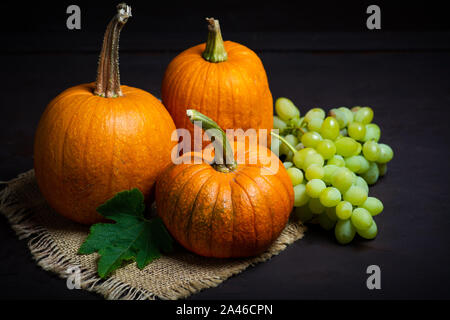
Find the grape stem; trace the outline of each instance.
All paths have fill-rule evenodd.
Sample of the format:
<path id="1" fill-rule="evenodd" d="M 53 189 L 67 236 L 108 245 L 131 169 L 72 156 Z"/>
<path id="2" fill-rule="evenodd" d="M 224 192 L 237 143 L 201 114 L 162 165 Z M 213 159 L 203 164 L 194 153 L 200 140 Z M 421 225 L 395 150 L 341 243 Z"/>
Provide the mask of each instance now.
<path id="1" fill-rule="evenodd" d="M 301 132 L 303 133 L 301 134 L 306 134 L 304 133 L 308 132 L 301 127 L 300 127 L 297 129 Z"/>
<path id="2" fill-rule="evenodd" d="M 272 131 L 271 130 L 271 135 L 277 138 L 278 139 L 295 154 L 297 151 L 289 142 L 279 135 Z"/>
<path id="3" fill-rule="evenodd" d="M 304 118 L 302 118 L 298 126 L 299 127 L 295 129 L 297 129 L 303 134 L 305 134 L 307 131 L 302 128 L 303 127 L 306 125 L 304 121 Z"/>

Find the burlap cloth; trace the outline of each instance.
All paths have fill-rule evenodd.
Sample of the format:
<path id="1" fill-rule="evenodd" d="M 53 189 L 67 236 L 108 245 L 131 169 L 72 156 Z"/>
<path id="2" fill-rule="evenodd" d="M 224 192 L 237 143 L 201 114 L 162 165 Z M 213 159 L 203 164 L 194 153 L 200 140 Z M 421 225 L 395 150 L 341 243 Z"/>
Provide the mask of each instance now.
<path id="1" fill-rule="evenodd" d="M 31 170 L 6 183 L 6 187 L 0 191 L 0 212 L 4 214 L 10 222 L 12 227 L 21 239 L 28 239 L 28 245 L 33 256 L 39 266 L 46 270 L 50 270 L 63 278 L 69 277 L 68 268 L 79 268 L 81 277 L 81 288 L 102 294 L 106 299 L 175 299 L 184 298 L 203 289 L 217 286 L 228 278 L 243 271 L 248 267 L 268 259 L 284 250 L 288 245 L 303 237 L 304 227 L 300 224 L 290 221 L 280 236 L 268 250 L 259 256 L 245 259 L 218 259 L 201 257 L 190 253 L 180 248 L 176 249 L 174 253 L 162 257 L 152 262 L 142 270 L 138 269 L 134 263 L 129 264 L 113 273 L 106 281 L 99 278 L 96 271 L 98 254 L 77 255 L 78 249 L 88 234 L 88 227 L 74 223 L 58 215 L 48 206 L 40 193 L 35 180 L 34 171 Z"/>

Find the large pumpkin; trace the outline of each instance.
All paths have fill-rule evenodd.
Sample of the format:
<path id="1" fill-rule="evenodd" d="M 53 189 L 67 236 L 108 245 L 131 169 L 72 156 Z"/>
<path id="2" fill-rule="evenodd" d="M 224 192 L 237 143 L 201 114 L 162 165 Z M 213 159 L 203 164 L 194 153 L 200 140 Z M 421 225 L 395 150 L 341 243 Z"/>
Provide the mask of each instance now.
<path id="1" fill-rule="evenodd" d="M 97 82 L 80 85 L 67 89 L 50 102 L 40 120 L 35 137 L 34 154 L 35 175 L 40 189 L 48 203 L 60 214 L 80 223 L 91 224 L 102 220 L 101 216 L 96 212 L 96 208 L 119 191 L 136 187 L 142 191 L 146 198 L 150 200 L 156 177 L 171 163 L 171 148 L 176 143 L 171 141 L 171 134 L 176 128 L 170 116 L 160 101 L 150 94 L 140 89 L 120 85 L 118 65 L 118 41 L 121 28 L 131 14 L 129 7 L 123 4 L 118 6 L 118 14 L 112 19 L 106 31 L 99 63 Z"/>
<path id="2" fill-rule="evenodd" d="M 258 56 L 250 49 L 238 43 L 227 41 L 223 42 L 218 20 L 209 18 L 209 33 L 207 42 L 193 47 L 186 50 L 173 59 L 167 68 L 162 83 L 161 93 L 163 102 L 174 120 L 177 128 L 187 128 L 193 136 L 194 127 L 185 116 L 186 109 L 192 108 L 215 120 L 222 129 L 267 129 L 267 143 L 270 143 L 270 133 L 273 123 L 273 101 L 264 67 Z"/>
<path id="3" fill-rule="evenodd" d="M 264 147 L 255 145 L 242 145 L 235 141 L 232 148 L 228 141 L 223 133 L 224 160 L 219 165 L 216 152 L 212 158 L 200 153 L 185 153 L 179 160 L 180 164 L 173 164 L 164 171 L 157 183 L 156 192 L 157 211 L 169 231 L 176 240 L 187 249 L 200 255 L 212 257 L 242 257 L 256 255 L 266 250 L 279 235 L 285 226 L 293 207 L 294 195 L 291 181 L 284 167 L 276 155 Z M 218 128 L 214 121 L 190 109 L 188 113 L 192 121 L 201 121 L 205 128 Z M 238 159 L 236 151 L 242 146 L 244 150 Z"/>

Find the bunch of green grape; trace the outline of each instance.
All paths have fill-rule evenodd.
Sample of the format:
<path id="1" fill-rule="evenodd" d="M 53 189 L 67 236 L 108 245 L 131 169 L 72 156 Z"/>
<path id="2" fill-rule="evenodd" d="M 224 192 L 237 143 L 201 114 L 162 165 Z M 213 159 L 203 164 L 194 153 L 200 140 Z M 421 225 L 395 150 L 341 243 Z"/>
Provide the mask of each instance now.
<path id="1" fill-rule="evenodd" d="M 373 217 L 383 212 L 383 204 L 379 199 L 369 196 L 369 185 L 376 183 L 379 178 L 387 173 L 387 163 L 393 159 L 393 150 L 388 145 L 379 143 L 381 132 L 379 126 L 372 122 L 374 114 L 370 107 L 343 107 L 331 109 L 327 115 L 322 108 L 312 108 L 302 118 L 298 108 L 288 98 L 278 98 L 275 104 L 274 128 L 279 130 L 280 135 L 274 135 L 272 142 L 279 146 L 279 155 L 293 183 L 295 196 L 295 208 L 294 215 L 304 223 L 308 222 L 317 223 L 326 230 L 334 229 L 335 237 L 339 243 L 346 244 L 352 241 L 356 233 L 366 239 L 374 239 L 379 231 Z"/>

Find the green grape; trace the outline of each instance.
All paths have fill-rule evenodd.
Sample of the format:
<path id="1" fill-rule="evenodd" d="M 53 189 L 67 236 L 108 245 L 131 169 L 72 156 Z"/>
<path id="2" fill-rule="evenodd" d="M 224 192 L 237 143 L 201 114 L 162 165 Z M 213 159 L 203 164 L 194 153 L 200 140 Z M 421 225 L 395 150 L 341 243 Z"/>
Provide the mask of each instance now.
<path id="1" fill-rule="evenodd" d="M 340 129 L 342 129 L 346 127 L 348 123 L 348 121 L 346 113 L 341 110 L 337 109 L 332 109 L 328 112 L 330 116 L 335 118 L 337 121 L 339 125 Z"/>
<path id="2" fill-rule="evenodd" d="M 292 167 L 286 170 L 294 186 L 299 184 L 302 183 L 303 179 L 303 172 L 299 169 L 295 167 Z"/>
<path id="3" fill-rule="evenodd" d="M 352 138 L 356 140 L 362 141 L 364 139 L 366 132 L 366 126 L 358 122 L 353 122 L 348 125 L 348 135 Z"/>
<path id="4" fill-rule="evenodd" d="M 354 157 L 357 157 L 360 161 L 360 165 L 361 163 L 360 169 L 356 173 L 360 174 L 364 173 L 368 171 L 370 167 L 370 163 L 367 159 L 360 155 L 358 155 Z"/>
<path id="5" fill-rule="evenodd" d="M 352 204 L 350 202 L 346 201 L 342 201 L 338 203 L 335 209 L 336 215 L 339 219 L 343 220 L 347 220 L 348 219 L 352 216 L 353 208 Z"/>
<path id="6" fill-rule="evenodd" d="M 324 212 L 325 211 L 325 207 L 323 206 L 318 198 L 311 198 L 308 203 L 309 209 L 315 214 L 320 214 Z"/>
<path id="7" fill-rule="evenodd" d="M 288 169 L 292 167 L 293 165 L 293 163 L 288 161 L 287 161 L 283 163 L 283 166 L 286 168 L 284 169 Z"/>
<path id="8" fill-rule="evenodd" d="M 340 133 L 338 137 L 343 137 L 348 136 L 348 132 L 347 128 L 344 128 L 340 130 Z"/>
<path id="9" fill-rule="evenodd" d="M 275 153 L 278 156 L 280 156 L 280 147 L 282 143 L 277 137 L 271 136 L 271 151 Z"/>
<path id="10" fill-rule="evenodd" d="M 295 117 L 289 120 L 289 125 L 294 128 L 300 128 L 300 127 L 302 123 L 302 118 L 298 117 Z"/>
<path id="11" fill-rule="evenodd" d="M 378 125 L 377 125 L 373 123 L 370 123 L 365 126 L 366 130 L 365 136 L 364 137 L 362 141 L 366 141 L 373 140 L 377 142 L 379 141 L 381 135 L 381 131 Z"/>
<path id="12" fill-rule="evenodd" d="M 358 206 L 362 204 L 367 200 L 368 194 L 363 188 L 353 185 L 352 186 L 351 185 L 345 193 L 344 191 L 344 197 L 343 195 L 344 200 L 349 202 L 353 205 Z"/>
<path id="13" fill-rule="evenodd" d="M 343 157 L 339 155 L 334 155 L 332 158 L 327 161 L 327 164 L 330 165 L 335 165 L 339 167 L 344 167 L 345 165 L 345 161 Z"/>
<path id="14" fill-rule="evenodd" d="M 294 147 L 296 150 L 300 150 L 305 148 L 301 142 L 299 143 Z"/>
<path id="15" fill-rule="evenodd" d="M 361 107 L 363 108 L 358 109 L 355 114 L 354 117 L 355 121 L 363 124 L 367 124 L 372 122 L 374 115 L 373 110 L 369 107 Z"/>
<path id="16" fill-rule="evenodd" d="M 332 182 L 332 178 L 334 174 L 339 167 L 335 165 L 329 164 L 328 164 L 323 167 L 324 171 L 324 176 L 323 174 L 322 180 L 327 184 L 331 184 Z"/>
<path id="17" fill-rule="evenodd" d="M 293 161 L 296 167 L 301 168 L 303 168 L 303 164 L 306 158 L 307 157 L 313 154 L 317 153 L 315 149 L 311 148 L 304 148 L 295 153 L 295 154 L 293 157 Z"/>
<path id="18" fill-rule="evenodd" d="M 349 218 L 348 220 L 340 220 L 336 223 L 335 230 L 335 236 L 337 240 L 340 244 L 346 244 L 350 243 L 353 239 L 356 233 L 356 229 L 355 228 L 351 222 Z"/>
<path id="19" fill-rule="evenodd" d="M 345 159 L 345 163 L 347 168 L 348 168 L 353 172 L 358 173 L 358 174 L 366 172 L 369 168 L 370 164 L 364 157 L 360 155 L 355 155 L 357 156 L 352 156 Z"/>
<path id="20" fill-rule="evenodd" d="M 316 117 L 309 120 L 307 127 L 309 131 L 314 131 L 318 132 L 320 129 L 322 125 L 323 121 L 323 119 L 319 117 Z"/>
<path id="21" fill-rule="evenodd" d="M 296 207 L 294 213 L 294 217 L 304 223 L 307 222 L 312 219 L 314 214 L 313 214 L 308 205 L 304 205 L 300 207 Z"/>
<path id="22" fill-rule="evenodd" d="M 379 174 L 380 176 L 384 176 L 386 174 L 387 170 L 387 164 L 385 163 L 382 164 L 378 163 L 377 164 L 379 170 Z"/>
<path id="23" fill-rule="evenodd" d="M 347 119 L 347 125 L 354 121 L 354 117 L 353 113 L 349 108 L 345 107 L 341 107 L 337 109 L 339 110 L 345 114 Z"/>
<path id="24" fill-rule="evenodd" d="M 368 229 L 364 230 L 360 230 L 358 229 L 356 230 L 359 235 L 363 238 L 370 240 L 375 238 L 377 236 L 378 230 L 375 221 L 373 221 L 371 226 Z"/>
<path id="25" fill-rule="evenodd" d="M 392 160 L 392 159 L 394 155 L 392 148 L 389 145 L 380 143 L 378 145 L 380 149 L 380 153 L 378 158 L 377 161 L 379 163 L 386 163 Z"/>
<path id="26" fill-rule="evenodd" d="M 377 142 L 373 141 L 368 141 L 364 143 L 362 151 L 365 158 L 370 161 L 377 161 L 380 155 L 380 148 Z"/>
<path id="27" fill-rule="evenodd" d="M 320 141 L 319 141 L 317 145 L 315 147 L 317 152 L 322 155 L 322 157 L 326 160 L 330 159 L 331 158 L 335 155 L 336 151 L 336 147 L 332 140 L 326 139 L 325 139 Z"/>
<path id="28" fill-rule="evenodd" d="M 314 131 L 309 131 L 302 135 L 301 140 L 302 144 L 306 147 L 310 147 L 315 148 L 317 145 L 322 139 L 322 138 L 319 133 L 318 133 Z"/>
<path id="29" fill-rule="evenodd" d="M 326 185 L 322 180 L 318 179 L 312 179 L 306 183 L 306 192 L 309 197 L 314 198 L 318 198 L 323 190 L 326 188 Z"/>
<path id="30" fill-rule="evenodd" d="M 320 131 L 321 136 L 325 139 L 335 140 L 338 137 L 339 133 L 339 125 L 336 119 L 332 117 L 327 117 L 323 122 Z"/>
<path id="31" fill-rule="evenodd" d="M 324 175 L 324 168 L 321 166 L 317 164 L 311 164 L 305 171 L 305 176 L 307 180 L 318 179 L 322 179 Z"/>
<path id="32" fill-rule="evenodd" d="M 367 197 L 366 201 L 361 205 L 361 207 L 369 211 L 369 213 L 373 216 L 375 216 L 379 214 L 383 211 L 384 207 L 382 202 L 378 199 L 374 197 Z"/>
<path id="33" fill-rule="evenodd" d="M 325 118 L 325 112 L 323 109 L 319 108 L 313 108 L 308 111 L 305 116 L 305 121 L 308 123 L 310 123 L 313 118 L 318 118 L 322 120 Z"/>
<path id="34" fill-rule="evenodd" d="M 288 154 L 285 156 L 284 161 L 288 162 L 292 162 L 293 156 L 294 155 L 292 151 L 289 150 Z"/>
<path id="35" fill-rule="evenodd" d="M 355 180 L 354 185 L 363 188 L 368 194 L 369 190 L 369 187 L 367 183 L 361 176 L 357 176 Z"/>
<path id="36" fill-rule="evenodd" d="M 353 210 L 353 212 L 351 218 L 350 218 L 352 223 L 355 227 L 356 229 L 363 230 L 367 230 L 372 224 L 373 223 L 373 219 L 371 215 L 366 209 L 362 208 L 357 208 Z"/>
<path id="37" fill-rule="evenodd" d="M 328 217 L 329 219 L 333 221 L 337 221 L 338 219 L 337 215 L 336 214 L 336 207 L 326 207 L 325 209 L 325 213 Z"/>
<path id="38" fill-rule="evenodd" d="M 336 223 L 336 221 L 331 220 L 326 213 L 323 213 L 319 215 L 318 220 L 319 224 L 323 229 L 328 231 L 329 230 L 333 229 Z"/>
<path id="39" fill-rule="evenodd" d="M 310 165 L 315 164 L 322 166 L 324 165 L 324 161 L 323 157 L 319 154 L 317 153 L 313 153 L 315 154 L 308 154 L 303 162 L 303 167 L 301 168 L 306 170 Z"/>
<path id="40" fill-rule="evenodd" d="M 287 126 L 286 122 L 282 120 L 282 119 L 277 116 L 274 116 L 273 121 L 273 128 L 279 130 L 279 134 L 282 134 L 283 132 L 287 127 Z"/>
<path id="41" fill-rule="evenodd" d="M 280 151 L 282 144 L 283 144 L 281 140 L 274 136 L 271 136 L 271 144 L 270 148 L 273 153 L 274 153 L 279 157 L 281 156 Z"/>
<path id="42" fill-rule="evenodd" d="M 365 173 L 361 174 L 361 177 L 370 185 L 376 183 L 379 177 L 379 172 L 377 164 L 375 162 L 371 162 L 370 164 L 369 171 L 368 169 Z"/>
<path id="43" fill-rule="evenodd" d="M 304 205 L 309 202 L 310 197 L 307 195 L 306 190 L 306 186 L 303 184 L 299 184 L 295 186 L 294 187 L 294 194 L 295 198 L 294 201 L 294 205 L 295 207 L 299 207 Z"/>
<path id="44" fill-rule="evenodd" d="M 298 144 L 298 140 L 297 137 L 291 134 L 289 134 L 284 137 L 284 138 L 290 145 L 294 146 Z M 289 148 L 283 143 L 280 146 L 279 151 L 280 149 L 280 155 L 288 155 L 290 151 L 291 152 Z"/>
<path id="45" fill-rule="evenodd" d="M 356 178 L 354 173 L 352 172 L 348 169 L 344 167 L 340 167 L 342 168 L 337 169 L 333 176 L 332 177 L 332 185 L 338 189 L 339 191 L 344 192 L 351 187 Z"/>
<path id="46" fill-rule="evenodd" d="M 335 207 L 341 200 L 341 194 L 339 190 L 333 187 L 328 187 L 322 191 L 319 198 L 321 203 L 326 207 Z"/>
<path id="47" fill-rule="evenodd" d="M 284 161 L 293 162 L 293 158 L 294 154 L 290 149 L 283 160 Z"/>
<path id="48" fill-rule="evenodd" d="M 345 158 L 345 164 L 347 168 L 356 173 L 361 169 L 362 162 L 359 158 L 359 156 L 350 156 L 352 157 Z"/>
<path id="49" fill-rule="evenodd" d="M 359 155 L 361 153 L 362 149 L 362 145 L 358 142 L 357 143 L 357 148 L 354 154 L 352 155 Z"/>
<path id="50" fill-rule="evenodd" d="M 297 107 L 294 105 L 292 101 L 287 98 L 281 97 L 276 100 L 275 104 L 275 108 L 276 112 L 280 119 L 287 121 L 295 117 L 300 117 L 300 113 Z"/>
<path id="51" fill-rule="evenodd" d="M 349 157 L 353 155 L 354 155 L 358 148 L 358 142 L 356 142 L 353 138 L 347 137 L 343 137 L 335 141 L 336 151 L 337 154 L 342 156 L 345 157 Z"/>
<path id="52" fill-rule="evenodd" d="M 352 113 L 355 115 L 357 111 L 362 107 L 359 106 L 355 106 L 351 108 Z"/>
<path id="53" fill-rule="evenodd" d="M 290 149 L 287 154 L 286 155 L 286 156 L 284 160 L 287 161 L 292 162 L 293 160 L 293 156 L 294 154 Z"/>

